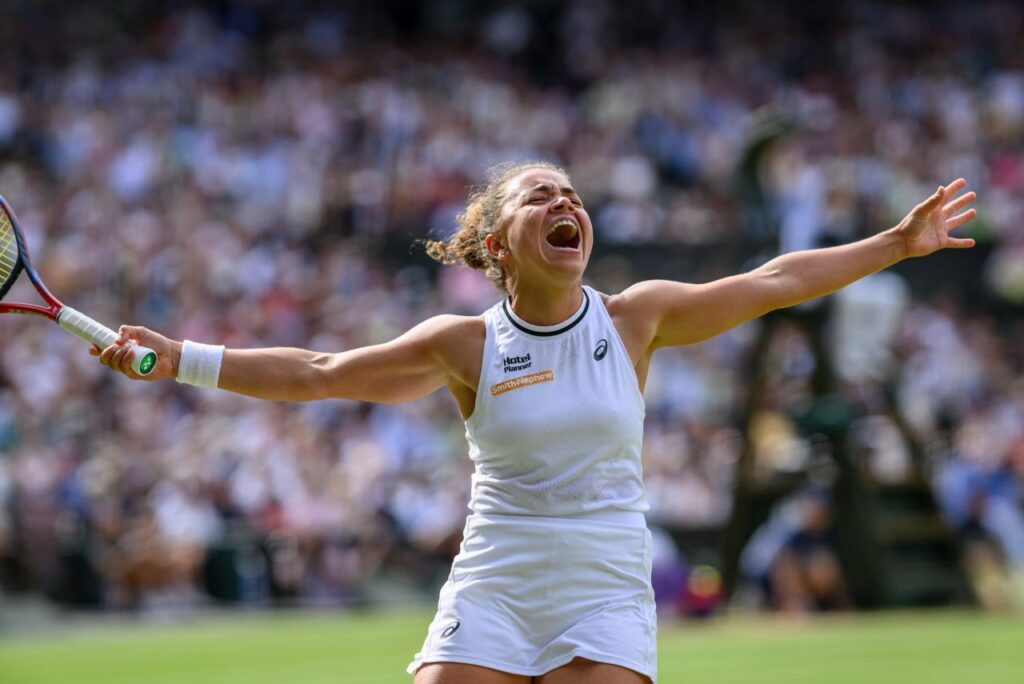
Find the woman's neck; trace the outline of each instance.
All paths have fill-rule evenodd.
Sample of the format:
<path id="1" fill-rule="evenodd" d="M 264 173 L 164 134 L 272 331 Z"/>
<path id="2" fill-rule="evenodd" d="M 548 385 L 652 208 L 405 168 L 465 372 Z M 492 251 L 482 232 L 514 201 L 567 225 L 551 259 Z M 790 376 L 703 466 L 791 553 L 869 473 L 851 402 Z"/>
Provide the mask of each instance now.
<path id="1" fill-rule="evenodd" d="M 510 305 L 515 314 L 527 322 L 538 326 L 555 325 L 572 317 L 579 309 L 583 301 L 582 283 L 577 281 L 569 288 L 553 289 L 526 288 L 520 284 L 509 292 Z"/>

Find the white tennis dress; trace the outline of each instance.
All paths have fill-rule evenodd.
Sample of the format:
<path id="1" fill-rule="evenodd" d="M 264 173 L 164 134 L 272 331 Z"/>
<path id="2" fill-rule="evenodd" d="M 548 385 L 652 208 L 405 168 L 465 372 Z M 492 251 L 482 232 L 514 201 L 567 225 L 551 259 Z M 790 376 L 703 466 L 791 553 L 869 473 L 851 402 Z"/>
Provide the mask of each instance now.
<path id="1" fill-rule="evenodd" d="M 622 666 L 656 680 L 656 617 L 651 583 L 651 542 L 643 514 L 647 509 L 640 456 L 645 409 L 633 365 L 598 293 L 585 286 L 582 306 L 569 320 L 555 326 L 536 326 L 519 319 L 505 300 L 485 312 L 486 338 L 475 408 L 465 427 L 475 471 L 464 537 L 421 651 L 407 669 L 411 673 L 430 661 L 467 663 L 534 677 L 569 663 L 575 656 Z"/>

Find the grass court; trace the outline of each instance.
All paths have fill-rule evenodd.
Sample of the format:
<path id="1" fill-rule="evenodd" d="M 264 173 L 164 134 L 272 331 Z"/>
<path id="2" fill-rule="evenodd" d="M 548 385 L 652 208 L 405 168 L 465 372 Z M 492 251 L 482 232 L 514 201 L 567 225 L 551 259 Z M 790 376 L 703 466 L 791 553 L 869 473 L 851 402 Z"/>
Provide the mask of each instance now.
<path id="1" fill-rule="evenodd" d="M 114 624 L 74 624 L 31 634 L 0 634 L 0 683 L 18 684 L 411 684 L 403 669 L 420 644 L 431 613 L 423 611 L 358 613 L 307 613 L 259 614 L 195 618 L 164 624 L 133 620 Z M 660 630 L 660 683 L 667 684 L 1020 684 L 1024 678 L 1024 618 L 968 612 L 938 611 L 829 617 L 793 622 L 766 616 L 721 617 L 707 622 L 664 623 Z"/>

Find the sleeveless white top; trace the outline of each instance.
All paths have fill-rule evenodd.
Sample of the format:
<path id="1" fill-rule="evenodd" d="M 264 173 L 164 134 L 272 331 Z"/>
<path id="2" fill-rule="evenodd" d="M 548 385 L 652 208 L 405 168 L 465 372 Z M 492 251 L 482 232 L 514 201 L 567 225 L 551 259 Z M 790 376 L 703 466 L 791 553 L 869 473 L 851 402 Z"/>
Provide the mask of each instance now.
<path id="1" fill-rule="evenodd" d="M 474 412 L 466 423 L 466 434 L 475 468 L 469 507 L 474 513 L 549 516 L 565 516 L 601 511 L 646 511 L 648 507 L 642 482 L 641 449 L 645 408 L 633 364 L 598 293 L 585 286 L 583 304 L 571 318 L 554 326 L 536 326 L 521 320 L 505 300 L 485 312 L 486 338 Z"/>

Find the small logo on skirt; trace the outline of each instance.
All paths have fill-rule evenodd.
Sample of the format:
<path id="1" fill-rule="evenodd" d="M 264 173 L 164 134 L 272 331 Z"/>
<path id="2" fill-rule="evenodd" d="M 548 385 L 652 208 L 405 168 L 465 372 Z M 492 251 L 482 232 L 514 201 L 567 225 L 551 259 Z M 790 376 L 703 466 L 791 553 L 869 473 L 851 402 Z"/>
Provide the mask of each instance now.
<path id="1" fill-rule="evenodd" d="M 450 624 L 442 631 L 441 636 L 443 638 L 449 638 L 459 629 L 460 625 L 460 621 L 455 621 Z"/>

